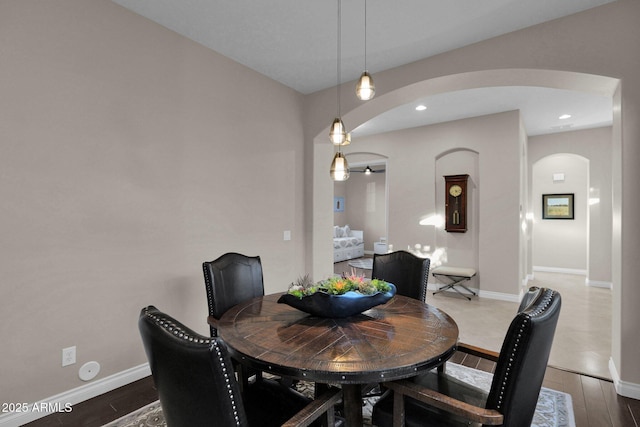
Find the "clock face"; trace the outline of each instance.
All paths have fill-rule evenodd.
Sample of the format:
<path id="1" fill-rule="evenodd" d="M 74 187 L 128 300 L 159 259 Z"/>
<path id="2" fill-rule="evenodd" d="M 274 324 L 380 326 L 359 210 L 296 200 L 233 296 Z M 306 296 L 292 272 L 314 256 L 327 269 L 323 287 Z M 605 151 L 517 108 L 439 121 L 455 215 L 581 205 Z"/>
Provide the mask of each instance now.
<path id="1" fill-rule="evenodd" d="M 457 197 L 461 195 L 462 194 L 462 190 L 461 186 L 457 185 L 452 185 L 449 190 L 450 195 L 454 197 Z"/>

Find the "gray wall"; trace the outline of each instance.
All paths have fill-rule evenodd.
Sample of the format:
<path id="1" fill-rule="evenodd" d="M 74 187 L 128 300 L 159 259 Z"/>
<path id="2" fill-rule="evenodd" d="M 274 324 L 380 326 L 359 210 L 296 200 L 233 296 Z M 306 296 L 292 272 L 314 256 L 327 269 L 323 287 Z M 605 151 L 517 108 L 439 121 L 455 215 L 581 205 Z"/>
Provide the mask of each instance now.
<path id="1" fill-rule="evenodd" d="M 520 117 L 518 111 L 492 115 L 364 137 L 358 140 L 359 147 L 350 146 L 345 150 L 360 149 L 387 157 L 386 178 L 388 182 L 388 241 L 396 249 L 412 248 L 417 244 L 428 247 L 437 254 L 431 258 L 434 266 L 442 264 L 475 268 L 480 272 L 472 284 L 484 291 L 515 299 L 520 291 L 518 265 L 518 253 L 512 251 L 506 242 L 518 240 L 519 228 L 517 195 L 519 191 L 520 164 L 509 160 L 519 156 Z M 444 175 L 469 173 L 469 231 L 465 233 L 448 233 L 441 227 L 419 225 L 421 220 L 432 215 L 444 216 Z"/>
<path id="2" fill-rule="evenodd" d="M 555 154 L 540 160 L 533 165 L 532 176 L 532 211 L 534 215 L 533 236 L 533 270 L 548 269 L 563 269 L 586 274 L 587 269 L 588 231 L 588 187 L 589 163 L 587 159 L 569 154 Z M 574 195 L 574 220 L 542 219 L 542 194 L 558 194 L 560 193 L 570 193 Z M 562 182 L 553 180 L 553 174 L 563 173 L 565 178 Z"/>
<path id="3" fill-rule="evenodd" d="M 1 402 L 33 402 L 85 384 L 78 379 L 78 367 L 93 359 L 102 365 L 97 380 L 146 362 L 136 325 L 139 310 L 152 303 L 205 334 L 207 309 L 201 263 L 231 250 L 262 257 L 267 292 L 282 291 L 294 277 L 304 273 L 302 95 L 108 1 L 69 0 L 50 2 L 25 0 L 0 2 L 0 50 L 3 58 L 0 70 L 0 147 L 0 216 L 2 291 L 0 332 L 2 368 L 0 394 Z M 61 368 L 61 348 L 77 345 L 77 365 Z M 283 241 L 283 230 L 292 230 L 292 241 Z"/>

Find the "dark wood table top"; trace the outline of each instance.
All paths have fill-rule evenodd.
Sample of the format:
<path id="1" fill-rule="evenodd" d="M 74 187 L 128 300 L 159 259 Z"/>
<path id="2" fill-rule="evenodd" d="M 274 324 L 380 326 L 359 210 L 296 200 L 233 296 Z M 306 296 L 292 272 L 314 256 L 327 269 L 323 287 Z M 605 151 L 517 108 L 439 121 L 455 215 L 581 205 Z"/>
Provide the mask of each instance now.
<path id="1" fill-rule="evenodd" d="M 277 301 L 281 293 L 256 298 L 235 306 L 225 313 L 219 321 L 209 317 L 209 323 L 218 328 L 218 333 L 228 345 L 231 355 L 242 363 L 259 370 L 321 384 L 342 383 L 344 414 L 347 427 L 362 427 L 361 385 L 410 377 L 444 363 L 455 351 L 458 338 L 458 327 L 452 318 L 440 310 L 414 299 L 397 295 L 388 302 L 355 316 L 340 319 L 315 317 Z"/>
<path id="2" fill-rule="evenodd" d="M 418 372 L 438 366 L 453 354 L 458 341 L 458 328 L 454 320 L 443 311 L 414 299 L 397 295 L 387 303 L 373 308 L 359 315 L 341 319 L 315 317 L 284 304 L 276 303 L 281 294 L 274 294 L 253 299 L 228 310 L 217 323 L 218 333 L 226 342 L 233 357 L 254 368 L 280 375 L 321 383 L 362 384 L 400 379 L 415 376 Z"/>

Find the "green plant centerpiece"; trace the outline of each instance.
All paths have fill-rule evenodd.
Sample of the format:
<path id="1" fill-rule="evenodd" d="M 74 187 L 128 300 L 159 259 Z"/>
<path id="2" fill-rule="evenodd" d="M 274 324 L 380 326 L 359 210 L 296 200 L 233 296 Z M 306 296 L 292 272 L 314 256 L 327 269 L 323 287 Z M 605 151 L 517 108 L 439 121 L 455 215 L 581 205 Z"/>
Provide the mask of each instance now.
<path id="1" fill-rule="evenodd" d="M 395 295 L 396 289 L 393 284 L 378 279 L 366 280 L 364 276 L 350 275 L 336 276 L 316 283 L 311 280 L 309 276 L 305 275 L 290 285 L 287 293 L 281 296 L 278 302 L 287 304 L 302 311 L 321 317 L 348 317 L 360 313 L 378 305 L 386 303 Z"/>

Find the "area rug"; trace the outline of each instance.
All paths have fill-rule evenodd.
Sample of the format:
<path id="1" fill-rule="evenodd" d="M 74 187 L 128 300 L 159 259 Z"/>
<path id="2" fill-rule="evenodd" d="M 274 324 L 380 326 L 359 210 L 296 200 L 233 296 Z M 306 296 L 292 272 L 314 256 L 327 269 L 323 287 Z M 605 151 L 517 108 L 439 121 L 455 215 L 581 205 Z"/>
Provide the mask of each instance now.
<path id="1" fill-rule="evenodd" d="M 531 427 L 575 427 L 575 422 L 571 397 L 569 394 L 542 387 Z M 106 425 L 103 427 L 166 427 L 160 404 L 156 401 L 136 411 Z M 491 385 L 492 375 L 488 373 L 452 363 L 447 363 L 447 373 L 461 380 L 472 384 L 477 387 L 488 391 Z M 365 398 L 363 409 L 364 426 L 371 426 L 371 413 L 373 405 L 378 397 Z M 305 382 L 299 382 L 296 386 L 300 392 L 313 397 L 313 384 Z"/>

